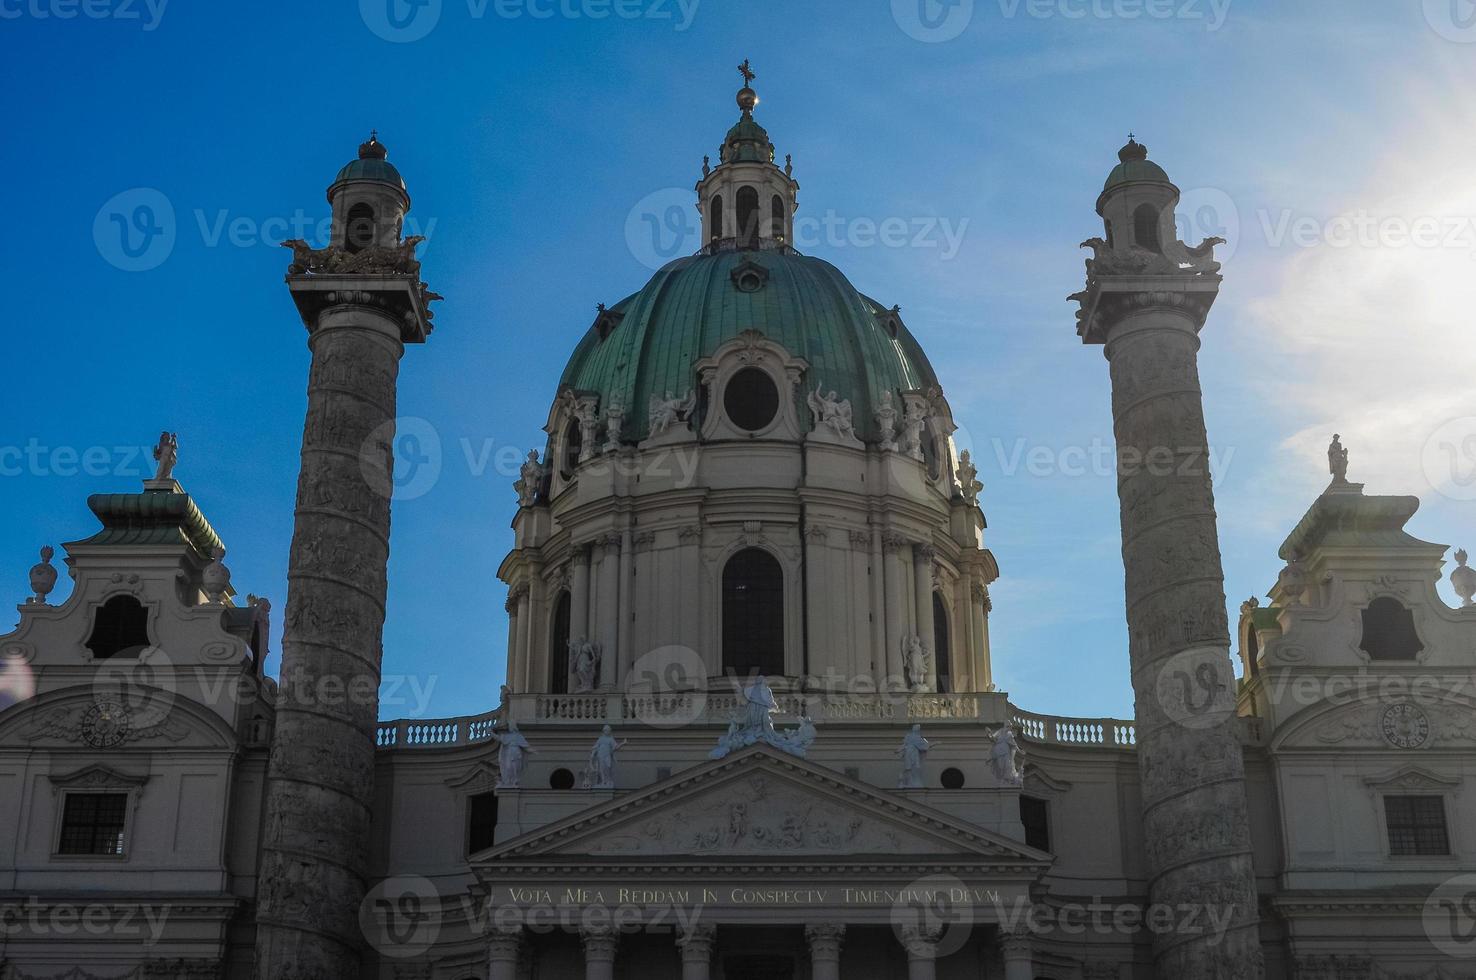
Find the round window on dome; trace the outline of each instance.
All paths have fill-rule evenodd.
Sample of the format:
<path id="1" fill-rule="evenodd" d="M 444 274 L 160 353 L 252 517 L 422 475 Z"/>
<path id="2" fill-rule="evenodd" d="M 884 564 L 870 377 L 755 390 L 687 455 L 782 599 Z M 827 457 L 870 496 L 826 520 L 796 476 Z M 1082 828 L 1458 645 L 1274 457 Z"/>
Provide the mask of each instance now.
<path id="1" fill-rule="evenodd" d="M 746 431 L 755 432 L 768 426 L 777 415 L 779 404 L 779 392 L 771 376 L 763 370 L 753 367 L 740 369 L 728 381 L 724 390 L 723 405 L 729 419 L 735 426 Z"/>
<path id="2" fill-rule="evenodd" d="M 746 272 L 737 279 L 737 287 L 741 292 L 750 293 L 756 292 L 764 286 L 763 279 L 755 272 Z"/>

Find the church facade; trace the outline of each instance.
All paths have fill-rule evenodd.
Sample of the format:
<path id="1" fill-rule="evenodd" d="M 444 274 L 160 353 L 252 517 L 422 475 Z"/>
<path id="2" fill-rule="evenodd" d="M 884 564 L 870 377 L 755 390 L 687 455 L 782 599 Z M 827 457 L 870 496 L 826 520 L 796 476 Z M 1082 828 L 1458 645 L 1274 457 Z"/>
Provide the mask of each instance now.
<path id="1" fill-rule="evenodd" d="M 510 622 L 506 684 L 483 715 L 384 721 L 377 717 L 398 359 L 429 341 L 435 300 L 401 226 L 411 198 L 382 144 L 372 137 L 329 187 L 334 233 L 325 249 L 294 241 L 286 283 L 309 335 L 312 362 L 279 678 L 265 673 L 273 604 L 232 588 L 223 539 L 173 474 L 176 440 L 161 436 L 155 480 L 88 499 L 101 529 L 64 547 L 70 594 L 58 601 L 53 550 L 43 549 L 15 630 L 0 637 L 0 980 L 115 978 L 521 980 L 1253 980 L 1469 980 L 1476 977 L 1476 573 L 1459 550 L 1449 574 L 1460 608 L 1437 595 L 1448 549 L 1405 532 L 1419 500 L 1364 491 L 1334 438 L 1328 484 L 1268 563 L 1269 595 L 1227 618 L 1196 356 L 1221 279 L 1212 240 L 1191 248 L 1174 235 L 1175 185 L 1131 139 L 1103 188 L 1075 326 L 1085 345 L 1102 346 L 1111 373 L 1135 720 L 1062 718 L 1013 702 L 990 663 L 991 585 L 1002 573 L 987 544 L 980 484 L 935 371 L 896 307 L 859 292 L 837 268 L 791 247 L 800 186 L 758 120 L 747 64 L 737 120 L 695 187 L 705 244 L 624 299 L 601 306 L 553 388 L 543 453 L 531 453 L 516 484 L 515 544 L 500 567 Z"/>

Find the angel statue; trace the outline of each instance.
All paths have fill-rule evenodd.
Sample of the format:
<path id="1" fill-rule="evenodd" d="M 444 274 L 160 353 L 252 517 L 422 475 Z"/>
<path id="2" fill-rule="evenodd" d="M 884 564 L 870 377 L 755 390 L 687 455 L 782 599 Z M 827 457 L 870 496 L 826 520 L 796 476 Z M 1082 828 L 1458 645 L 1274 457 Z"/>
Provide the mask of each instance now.
<path id="1" fill-rule="evenodd" d="M 603 725 L 602 732 L 591 749 L 584 788 L 598 790 L 615 789 L 615 754 L 627 744 L 626 740 L 617 741 L 613 735 L 611 725 Z"/>
<path id="2" fill-rule="evenodd" d="M 902 761 L 902 766 L 898 784 L 898 789 L 919 789 L 923 787 L 924 769 L 927 754 L 932 744 L 922 735 L 920 724 L 914 724 L 904 737 L 902 745 L 897 751 Z"/>
<path id="3" fill-rule="evenodd" d="M 650 436 L 662 435 L 674 424 L 688 417 L 696 406 L 697 398 L 695 389 L 689 391 L 684 398 L 676 398 L 670 390 L 666 391 L 664 399 L 652 392 L 649 402 L 649 420 Z"/>
<path id="4" fill-rule="evenodd" d="M 808 404 L 813 414 L 816 426 L 826 425 L 839 437 L 850 437 L 854 436 L 852 407 L 849 400 L 840 399 L 837 392 L 833 390 L 823 395 L 820 386 L 817 382 L 817 388 L 808 395 Z"/>
<path id="5" fill-rule="evenodd" d="M 922 462 L 925 458 L 922 447 L 922 436 L 926 418 L 924 409 L 918 405 L 913 405 L 908 407 L 903 417 L 902 436 L 900 446 L 900 451 Z"/>
<path id="6" fill-rule="evenodd" d="M 489 732 L 490 737 L 499 743 L 498 763 L 500 772 L 496 788 L 515 789 L 519 788 L 527 753 L 536 752 L 520 732 L 516 721 L 509 721 L 506 732 L 499 734 L 496 730 L 496 720 Z"/>
<path id="7" fill-rule="evenodd" d="M 930 657 L 922 638 L 915 634 L 909 634 L 903 638 L 902 644 L 903 664 L 909 687 L 916 692 L 925 692 L 929 687 Z"/>
<path id="8" fill-rule="evenodd" d="M 178 459 L 178 451 L 177 434 L 165 431 L 160 434 L 159 441 L 153 451 L 153 457 L 158 463 L 154 477 L 154 481 L 166 481 L 172 479 L 172 473 Z"/>

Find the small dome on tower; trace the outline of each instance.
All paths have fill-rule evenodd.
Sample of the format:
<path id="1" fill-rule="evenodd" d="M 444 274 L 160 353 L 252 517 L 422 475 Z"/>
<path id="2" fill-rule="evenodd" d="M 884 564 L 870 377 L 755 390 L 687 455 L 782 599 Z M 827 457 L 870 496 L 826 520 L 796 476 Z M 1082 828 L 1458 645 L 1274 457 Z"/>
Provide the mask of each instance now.
<path id="1" fill-rule="evenodd" d="M 1118 153 L 1120 163 L 1112 170 L 1104 184 L 1104 192 L 1118 185 L 1136 181 L 1157 181 L 1169 183 L 1169 177 L 1163 169 L 1148 159 L 1148 151 L 1146 146 L 1137 142 L 1134 136 L 1130 133 L 1129 141 Z"/>
<path id="2" fill-rule="evenodd" d="M 405 182 L 396 167 L 387 161 L 387 149 L 377 138 L 377 132 L 372 132 L 370 138 L 359 146 L 358 157 L 343 167 L 338 173 L 328 192 L 330 203 L 338 186 L 351 181 L 372 181 L 391 185 L 408 196 Z"/>

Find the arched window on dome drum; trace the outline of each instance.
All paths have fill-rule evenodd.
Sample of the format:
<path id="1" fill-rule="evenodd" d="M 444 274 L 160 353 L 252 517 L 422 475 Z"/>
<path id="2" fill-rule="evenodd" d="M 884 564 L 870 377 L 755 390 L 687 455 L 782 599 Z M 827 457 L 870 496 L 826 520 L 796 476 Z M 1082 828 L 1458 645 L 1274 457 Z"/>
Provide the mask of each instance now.
<path id="1" fill-rule="evenodd" d="M 771 234 L 773 238 L 782 240 L 787 238 L 784 201 L 780 195 L 773 195 L 771 202 Z"/>
<path id="2" fill-rule="evenodd" d="M 1134 238 L 1137 245 L 1155 253 L 1161 253 L 1162 249 L 1159 238 L 1158 227 L 1159 213 L 1152 205 L 1145 203 L 1134 210 Z"/>
<path id="3" fill-rule="evenodd" d="M 561 463 L 561 475 L 568 480 L 573 474 L 577 466 L 582 449 L 582 432 L 578 419 L 571 419 L 566 426 L 563 441 L 563 453 Z"/>
<path id="4" fill-rule="evenodd" d="M 1416 634 L 1412 612 L 1395 599 L 1388 597 L 1380 597 L 1373 600 L 1362 613 L 1362 636 L 1360 647 L 1374 660 L 1415 660 L 1424 647 Z"/>
<path id="5" fill-rule="evenodd" d="M 550 633 L 550 654 L 551 674 L 548 691 L 553 694 L 563 694 L 568 693 L 571 669 L 569 644 L 570 640 L 571 602 L 570 593 L 566 590 L 560 592 L 555 604 Z"/>
<path id="6" fill-rule="evenodd" d="M 759 548 L 748 548 L 737 553 L 726 563 L 722 578 L 722 642 L 724 671 L 742 677 L 758 674 L 782 675 L 784 671 L 784 595 L 783 571 L 775 556 Z"/>
<path id="7" fill-rule="evenodd" d="M 345 232 L 345 247 L 351 253 L 355 253 L 374 244 L 375 234 L 375 218 L 373 210 L 367 203 L 360 202 L 352 206 L 347 213 Z"/>
<path id="8" fill-rule="evenodd" d="M 936 663 L 937 693 L 952 693 L 951 684 L 951 650 L 949 626 L 946 607 L 940 594 L 935 591 L 933 595 L 934 643 L 934 652 Z"/>
<path id="9" fill-rule="evenodd" d="M 709 236 L 711 241 L 717 241 L 723 237 L 723 221 L 724 215 L 722 198 L 716 196 L 710 201 L 709 212 Z"/>
<path id="10" fill-rule="evenodd" d="M 751 186 L 744 186 L 739 188 L 736 199 L 737 223 L 737 234 L 743 243 L 756 242 L 759 236 L 759 199 L 757 189 Z"/>

